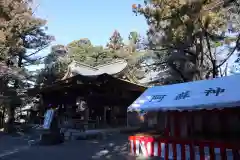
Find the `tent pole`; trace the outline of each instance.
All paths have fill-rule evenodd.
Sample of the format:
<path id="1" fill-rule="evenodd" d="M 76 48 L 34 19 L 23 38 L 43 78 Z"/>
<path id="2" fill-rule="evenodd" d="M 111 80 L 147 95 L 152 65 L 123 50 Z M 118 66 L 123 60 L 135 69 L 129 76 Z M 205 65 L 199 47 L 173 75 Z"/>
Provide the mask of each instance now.
<path id="1" fill-rule="evenodd" d="M 127 114 L 127 127 L 129 127 L 128 120 L 128 111 Z"/>

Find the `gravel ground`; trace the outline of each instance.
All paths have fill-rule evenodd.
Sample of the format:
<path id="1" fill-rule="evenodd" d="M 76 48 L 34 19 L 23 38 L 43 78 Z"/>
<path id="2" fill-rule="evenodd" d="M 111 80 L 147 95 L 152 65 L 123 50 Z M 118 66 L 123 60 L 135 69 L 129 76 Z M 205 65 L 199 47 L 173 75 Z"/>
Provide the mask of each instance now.
<path id="1" fill-rule="evenodd" d="M 1 157 L 1 151 L 0 154 L 0 159 L 3 160 L 56 160 L 69 160 L 67 159 L 76 160 L 90 160 L 94 159 L 99 160 L 109 159 L 118 160 L 133 160 L 133 157 L 128 156 L 128 135 L 120 134 L 114 134 L 104 140 L 87 140 L 69 141 L 59 145 L 51 146 L 37 146 L 27 147 L 25 141 L 25 145 L 17 145 L 20 147 L 19 150 L 16 150 L 11 153 Z"/>

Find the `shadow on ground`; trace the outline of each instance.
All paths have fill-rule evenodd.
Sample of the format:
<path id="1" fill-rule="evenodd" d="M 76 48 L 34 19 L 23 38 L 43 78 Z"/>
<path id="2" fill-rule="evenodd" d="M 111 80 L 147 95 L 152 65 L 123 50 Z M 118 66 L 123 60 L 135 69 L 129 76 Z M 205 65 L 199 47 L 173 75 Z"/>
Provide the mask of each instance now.
<path id="1" fill-rule="evenodd" d="M 128 149 L 128 145 L 127 136 L 121 135 L 115 136 L 117 135 L 112 135 L 112 136 L 108 138 L 105 140 L 97 140 L 87 141 L 88 145 L 94 146 L 95 150 L 92 150 L 93 152 L 90 158 L 93 159 L 128 159 L 130 158 Z"/>
<path id="2" fill-rule="evenodd" d="M 128 150 L 128 135 L 124 134 L 113 134 L 105 139 L 99 140 L 82 140 L 66 142 L 62 144 L 54 146 L 33 146 L 26 150 L 20 151 L 14 154 L 3 158 L 5 160 L 33 160 L 31 159 L 38 160 L 51 160 L 55 159 L 60 160 L 103 160 L 111 159 L 114 160 L 134 160 L 135 158 L 128 155 L 129 151 Z"/>

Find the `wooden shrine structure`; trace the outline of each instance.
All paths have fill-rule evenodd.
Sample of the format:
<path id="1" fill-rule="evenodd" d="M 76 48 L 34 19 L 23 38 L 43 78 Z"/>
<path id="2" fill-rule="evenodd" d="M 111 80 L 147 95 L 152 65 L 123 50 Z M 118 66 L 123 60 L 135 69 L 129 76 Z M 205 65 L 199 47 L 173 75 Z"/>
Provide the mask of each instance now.
<path id="1" fill-rule="evenodd" d="M 92 128 L 111 127 L 126 126 L 127 122 L 127 108 L 146 88 L 123 80 L 119 79 L 107 74 L 103 74 L 95 76 L 90 76 L 76 75 L 54 83 L 51 85 L 40 88 L 36 88 L 28 92 L 31 94 L 38 94 L 41 96 L 42 104 L 42 109 L 41 116 L 45 112 L 48 107 L 54 107 L 58 108 L 58 116 L 61 117 L 59 123 L 64 127 L 77 128 L 81 128 L 83 122 L 88 128 Z"/>

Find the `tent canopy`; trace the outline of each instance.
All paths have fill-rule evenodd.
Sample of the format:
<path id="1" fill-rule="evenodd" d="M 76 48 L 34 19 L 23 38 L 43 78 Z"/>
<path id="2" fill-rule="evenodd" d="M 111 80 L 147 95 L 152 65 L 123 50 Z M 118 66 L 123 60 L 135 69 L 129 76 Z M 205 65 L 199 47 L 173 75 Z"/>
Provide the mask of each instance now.
<path id="1" fill-rule="evenodd" d="M 166 110 L 185 110 L 208 109 L 232 107 L 240 106 L 240 74 L 231 76 L 218 78 L 210 80 L 204 80 L 178 84 L 162 86 L 157 86 L 147 89 L 132 105 L 128 107 L 128 111 L 138 110 L 143 111 Z"/>

